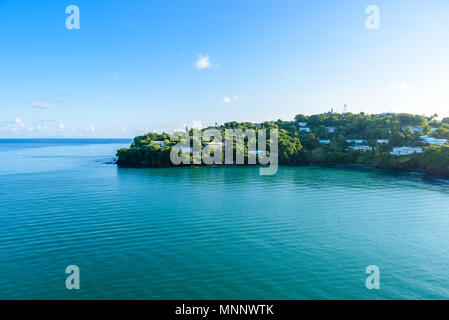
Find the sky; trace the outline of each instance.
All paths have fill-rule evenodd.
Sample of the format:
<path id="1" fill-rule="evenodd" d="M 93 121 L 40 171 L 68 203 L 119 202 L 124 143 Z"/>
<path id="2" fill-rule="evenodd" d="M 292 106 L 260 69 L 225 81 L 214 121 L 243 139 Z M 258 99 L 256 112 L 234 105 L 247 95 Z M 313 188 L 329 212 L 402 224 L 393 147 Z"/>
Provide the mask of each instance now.
<path id="1" fill-rule="evenodd" d="M 292 120 L 296 114 L 316 114 L 333 110 L 341 112 L 346 104 L 348 111 L 357 113 L 405 112 L 430 115 L 449 116 L 449 2 L 445 0 L 326 0 L 316 1 L 286 0 L 151 0 L 69 0 L 0 0 L 0 138 L 130 138 L 146 132 L 180 129 L 200 122 L 204 125 L 234 121 Z M 76 5 L 79 9 L 79 29 L 68 29 L 66 7 Z M 371 4 L 379 9 L 378 29 L 367 28 L 366 22 L 372 13 L 365 12 Z"/>

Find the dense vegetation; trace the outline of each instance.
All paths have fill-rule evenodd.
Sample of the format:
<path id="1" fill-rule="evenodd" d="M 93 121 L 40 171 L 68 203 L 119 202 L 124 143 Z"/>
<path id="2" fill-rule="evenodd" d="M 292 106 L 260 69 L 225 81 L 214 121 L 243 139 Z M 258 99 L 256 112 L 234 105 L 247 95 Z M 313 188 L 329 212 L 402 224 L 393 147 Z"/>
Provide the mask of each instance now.
<path id="1" fill-rule="evenodd" d="M 279 129 L 279 165 L 294 165 L 307 163 L 350 164 L 361 164 L 408 170 L 419 170 L 443 176 L 449 176 L 449 146 L 426 146 L 420 138 L 423 134 L 439 138 L 449 139 L 449 117 L 438 122 L 437 115 L 430 117 L 408 114 L 376 115 L 345 113 L 347 114 L 328 113 L 309 116 L 297 115 L 293 121 L 287 121 L 265 122 L 260 124 L 231 122 L 213 127 L 223 132 L 227 129 Z M 117 151 L 118 164 L 122 166 L 135 167 L 170 166 L 170 150 L 177 142 L 170 142 L 170 135 L 165 133 L 160 134 L 150 133 L 143 136 L 136 137 L 130 148 Z M 424 146 L 424 153 L 402 156 L 391 155 L 392 148 L 400 146 Z M 359 151 L 349 149 L 348 139 L 362 139 L 367 141 L 362 144 L 373 147 L 373 151 Z M 308 130 L 300 130 L 300 122 L 305 123 Z M 246 141 L 243 152 L 246 160 L 248 156 Z M 159 146 L 154 141 L 165 141 L 165 146 Z M 388 139 L 388 143 L 379 143 L 377 139 Z M 329 140 L 328 144 L 319 143 L 322 139 Z M 193 137 L 193 129 L 188 132 Z M 203 149 L 205 143 L 201 142 Z"/>

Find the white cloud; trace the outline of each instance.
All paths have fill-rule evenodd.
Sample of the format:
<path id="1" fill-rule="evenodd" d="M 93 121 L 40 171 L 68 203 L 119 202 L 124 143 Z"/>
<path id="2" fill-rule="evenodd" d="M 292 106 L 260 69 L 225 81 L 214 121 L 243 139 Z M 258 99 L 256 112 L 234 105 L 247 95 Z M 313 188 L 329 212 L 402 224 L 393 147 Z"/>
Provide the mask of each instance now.
<path id="1" fill-rule="evenodd" d="M 52 109 L 56 107 L 54 104 L 46 103 L 47 102 L 32 101 L 31 106 L 35 108 L 46 109 Z"/>
<path id="2" fill-rule="evenodd" d="M 19 118 L 16 118 L 15 123 L 16 121 L 16 123 L 19 127 L 24 128 L 25 126 L 24 122 Z"/>
<path id="3" fill-rule="evenodd" d="M 391 85 L 390 88 L 392 90 L 398 91 L 402 91 L 409 90 L 414 88 L 414 86 L 407 83 L 408 82 L 403 82 L 398 85 Z"/>
<path id="4" fill-rule="evenodd" d="M 14 122 L 8 122 L 0 123 L 0 129 L 8 132 L 12 132 L 14 133 L 19 132 L 23 130 L 27 129 L 25 124 L 20 118 L 16 118 Z"/>
<path id="5" fill-rule="evenodd" d="M 62 124 L 59 124 L 59 128 L 63 130 L 65 129 L 65 128 L 64 124 L 60 123 Z"/>
<path id="6" fill-rule="evenodd" d="M 210 61 L 210 59 L 209 55 L 206 55 L 200 54 L 198 59 L 195 63 L 195 67 L 199 70 L 210 68 L 212 65 Z"/>
<path id="7" fill-rule="evenodd" d="M 237 102 L 243 102 L 243 99 L 238 96 L 233 96 L 232 98 L 228 96 L 225 96 L 222 100 L 222 102 L 226 103 Z"/>
<path id="8" fill-rule="evenodd" d="M 92 125 L 89 126 L 85 128 L 86 131 L 95 132 L 96 130 L 96 128 Z"/>
<path id="9" fill-rule="evenodd" d="M 225 97 L 221 100 L 225 103 L 230 103 L 231 102 L 231 98 L 227 96 Z"/>

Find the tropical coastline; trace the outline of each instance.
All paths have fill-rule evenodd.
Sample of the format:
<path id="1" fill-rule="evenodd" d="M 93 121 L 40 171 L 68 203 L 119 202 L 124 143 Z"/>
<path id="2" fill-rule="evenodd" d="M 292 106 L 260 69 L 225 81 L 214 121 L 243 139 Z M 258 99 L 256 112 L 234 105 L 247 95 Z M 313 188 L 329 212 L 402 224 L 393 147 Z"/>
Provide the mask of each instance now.
<path id="1" fill-rule="evenodd" d="M 449 300 L 449 116 L 449 42 L 449 1 L 180 1 L 76 1 L 72 2 L 0 0 L 0 21 L 4 51 L 0 49 L 0 104 L 2 108 L 0 127 L 0 300 L 59 300 L 144 301 L 145 313 L 156 319 L 218 319 L 261 318 L 282 319 L 305 310 L 303 300 Z M 99 307 L 117 313 L 116 305 Z"/>
<path id="2" fill-rule="evenodd" d="M 239 122 L 229 122 L 219 126 L 209 127 L 201 130 L 214 129 L 224 132 L 229 129 L 245 131 L 251 128 L 255 131 L 277 129 L 279 133 L 279 165 L 335 164 L 354 165 L 364 165 L 395 170 L 420 172 L 445 178 L 449 177 L 449 118 L 438 120 L 436 115 L 431 117 L 409 114 L 397 114 L 389 113 L 368 115 L 363 113 L 358 114 L 329 112 L 310 116 L 297 115 L 293 121 L 275 121 L 259 123 Z M 177 143 L 170 141 L 170 135 L 166 133 L 150 133 L 145 135 L 136 137 L 130 147 L 117 151 L 117 164 L 121 167 L 148 168 L 176 167 L 170 160 L 170 151 Z M 246 140 L 242 151 L 245 160 L 244 164 L 248 166 L 249 146 Z M 213 142 L 202 142 L 201 147 L 203 152 L 208 145 L 218 143 Z M 186 128 L 188 134 L 193 140 L 194 130 Z M 233 141 L 233 152 L 236 153 L 239 148 Z M 192 147 L 185 151 L 192 159 Z M 262 157 L 270 155 L 269 145 Z M 194 166 L 206 165 L 203 161 Z M 214 165 L 228 165 L 223 162 Z"/>

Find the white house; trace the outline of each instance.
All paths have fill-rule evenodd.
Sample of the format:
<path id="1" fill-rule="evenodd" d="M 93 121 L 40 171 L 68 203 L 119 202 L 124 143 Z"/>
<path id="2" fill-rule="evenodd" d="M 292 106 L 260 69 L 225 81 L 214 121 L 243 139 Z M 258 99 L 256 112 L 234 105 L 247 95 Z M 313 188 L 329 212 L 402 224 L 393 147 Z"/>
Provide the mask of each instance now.
<path id="1" fill-rule="evenodd" d="M 432 133 L 436 132 L 438 129 L 437 127 L 432 127 L 431 130 Z"/>
<path id="2" fill-rule="evenodd" d="M 307 122 L 298 122 L 298 126 L 301 127 L 306 127 L 307 126 Z"/>
<path id="3" fill-rule="evenodd" d="M 331 143 L 331 141 L 329 140 L 319 140 L 319 143 L 325 145 L 327 145 Z"/>
<path id="4" fill-rule="evenodd" d="M 389 139 L 377 139 L 377 143 L 380 144 L 388 144 L 389 143 Z"/>
<path id="5" fill-rule="evenodd" d="M 183 152 L 184 153 L 191 153 L 193 152 L 193 148 L 191 147 L 176 147 L 178 150 Z"/>
<path id="6" fill-rule="evenodd" d="M 403 146 L 401 147 L 395 147 L 391 153 L 393 155 L 401 156 L 402 155 L 408 155 L 416 153 L 422 153 L 424 149 L 425 148 L 419 147 L 409 147 Z"/>
<path id="7" fill-rule="evenodd" d="M 250 150 L 252 151 L 248 151 L 248 155 L 259 155 L 266 156 L 266 151 L 260 151 Z"/>
<path id="8" fill-rule="evenodd" d="M 311 129 L 307 127 L 299 127 L 299 131 L 302 131 L 310 133 L 311 131 Z"/>
<path id="9" fill-rule="evenodd" d="M 217 149 L 224 148 L 224 143 L 222 142 L 210 142 L 205 145 L 205 147 L 209 147 L 213 149 Z"/>
<path id="10" fill-rule="evenodd" d="M 165 142 L 163 141 L 153 141 L 154 144 L 160 146 L 161 147 L 165 147 Z"/>
<path id="11" fill-rule="evenodd" d="M 424 143 L 432 145 L 437 145 L 441 146 L 447 144 L 448 142 L 448 140 L 446 139 L 440 139 L 428 136 L 421 136 L 420 138 Z"/>
<path id="12" fill-rule="evenodd" d="M 361 151 L 365 152 L 368 151 L 373 151 L 373 148 L 369 146 L 363 145 L 359 145 L 357 146 L 350 146 L 349 148 L 350 150 Z"/>
<path id="13" fill-rule="evenodd" d="M 349 144 L 359 144 L 366 143 L 367 141 L 363 139 L 349 139 L 345 141 Z"/>
<path id="14" fill-rule="evenodd" d="M 329 126 L 331 127 L 327 127 L 327 128 L 329 132 L 330 133 L 334 133 L 335 131 L 335 127 Z"/>

